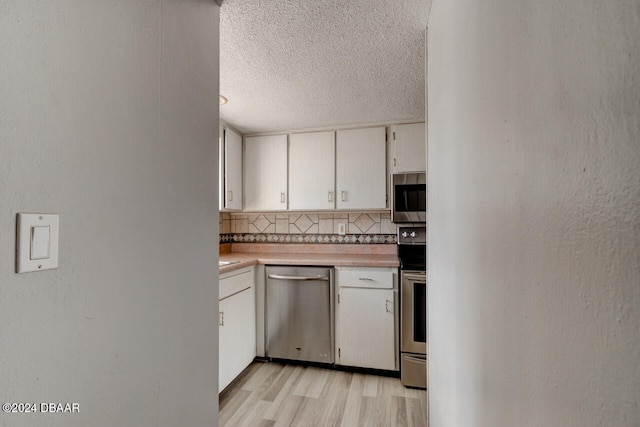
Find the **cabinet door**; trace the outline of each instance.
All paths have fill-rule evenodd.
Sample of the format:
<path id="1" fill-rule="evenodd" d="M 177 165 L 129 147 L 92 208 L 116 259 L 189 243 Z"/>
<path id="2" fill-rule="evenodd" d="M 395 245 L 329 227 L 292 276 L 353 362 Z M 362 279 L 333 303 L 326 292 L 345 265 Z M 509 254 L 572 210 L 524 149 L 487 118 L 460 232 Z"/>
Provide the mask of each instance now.
<path id="1" fill-rule="evenodd" d="M 267 211 L 287 209 L 287 135 L 277 135 L 276 136 L 254 137 L 245 138 L 245 164 L 244 182 L 245 210 L 260 210 Z"/>
<path id="2" fill-rule="evenodd" d="M 426 170 L 426 146 L 425 123 L 415 123 L 413 124 L 406 124 L 391 126 L 391 132 L 393 140 L 394 164 L 394 172 L 413 172 Z"/>
<path id="3" fill-rule="evenodd" d="M 335 140 L 334 131 L 329 132 L 321 132 L 293 134 L 289 138 L 289 209 L 298 210 L 321 209 L 333 209 L 335 205 L 334 199 L 335 153 Z"/>
<path id="4" fill-rule="evenodd" d="M 256 353 L 255 299 L 254 287 L 250 287 L 219 302 L 219 393 L 254 360 Z"/>
<path id="5" fill-rule="evenodd" d="M 219 185 L 219 208 L 220 210 L 224 209 L 224 187 L 225 189 L 224 180 L 225 182 L 224 175 L 224 128 L 221 126 L 219 126 L 219 132 L 218 149 L 219 161 L 218 165 L 219 179 L 218 181 Z"/>
<path id="6" fill-rule="evenodd" d="M 340 365 L 389 370 L 396 370 L 396 357 L 394 311 L 394 289 L 339 288 L 338 302 L 339 321 L 337 325 L 338 351 L 338 361 Z"/>
<path id="7" fill-rule="evenodd" d="M 374 127 L 374 128 L 356 129 L 338 131 L 336 137 L 336 208 L 341 209 L 386 209 L 386 158 L 385 127 Z"/>
<path id="8" fill-rule="evenodd" d="M 227 128 L 224 133 L 224 179 L 225 177 L 224 208 L 231 210 L 242 210 L 242 137 L 232 130 Z"/>

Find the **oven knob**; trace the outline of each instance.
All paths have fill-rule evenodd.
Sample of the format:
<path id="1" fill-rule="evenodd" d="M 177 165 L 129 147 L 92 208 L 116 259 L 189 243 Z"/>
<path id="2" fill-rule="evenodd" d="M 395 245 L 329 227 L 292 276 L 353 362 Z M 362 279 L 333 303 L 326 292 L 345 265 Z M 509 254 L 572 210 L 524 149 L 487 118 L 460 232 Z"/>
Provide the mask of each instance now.
<path id="1" fill-rule="evenodd" d="M 408 233 L 406 232 L 402 232 L 402 237 L 406 237 L 404 238 L 408 237 Z"/>
<path id="2" fill-rule="evenodd" d="M 417 235 L 418 234 L 414 231 L 410 233 L 410 237 L 415 238 Z"/>

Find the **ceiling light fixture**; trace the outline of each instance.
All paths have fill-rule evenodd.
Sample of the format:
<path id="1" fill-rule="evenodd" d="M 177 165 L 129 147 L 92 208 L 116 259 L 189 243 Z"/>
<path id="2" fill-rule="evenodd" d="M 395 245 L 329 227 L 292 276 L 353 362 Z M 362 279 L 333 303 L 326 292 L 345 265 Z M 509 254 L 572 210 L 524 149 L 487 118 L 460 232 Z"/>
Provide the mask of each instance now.
<path id="1" fill-rule="evenodd" d="M 219 99 L 220 105 L 224 105 L 225 104 L 229 101 L 228 100 L 225 96 L 219 95 Z"/>

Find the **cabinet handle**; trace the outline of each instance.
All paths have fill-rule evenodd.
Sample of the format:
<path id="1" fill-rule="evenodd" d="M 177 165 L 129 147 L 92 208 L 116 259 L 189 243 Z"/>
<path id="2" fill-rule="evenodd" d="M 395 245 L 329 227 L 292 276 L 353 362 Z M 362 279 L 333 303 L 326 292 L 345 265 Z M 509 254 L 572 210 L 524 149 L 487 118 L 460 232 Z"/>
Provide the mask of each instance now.
<path id="1" fill-rule="evenodd" d="M 282 192 L 280 194 L 280 202 L 283 203 L 285 202 L 285 194 L 286 193 Z"/>
<path id="2" fill-rule="evenodd" d="M 387 313 L 392 313 L 392 310 L 390 310 L 389 305 L 390 304 L 392 304 L 392 302 L 388 300 L 385 300 L 385 309 Z"/>
<path id="3" fill-rule="evenodd" d="M 373 281 L 373 279 L 365 277 L 366 278 L 361 277 L 357 280 L 364 281 Z"/>
<path id="4" fill-rule="evenodd" d="M 228 201 L 233 201 L 233 193 L 230 189 L 228 192 Z"/>
<path id="5" fill-rule="evenodd" d="M 342 190 L 344 191 L 341 191 L 341 201 L 346 201 L 346 191 Z"/>
<path id="6" fill-rule="evenodd" d="M 333 202 L 333 193 L 334 192 L 330 191 L 328 193 L 328 202 Z"/>
<path id="7" fill-rule="evenodd" d="M 222 311 L 223 312 L 219 312 L 219 326 L 224 326 L 224 312 Z"/>

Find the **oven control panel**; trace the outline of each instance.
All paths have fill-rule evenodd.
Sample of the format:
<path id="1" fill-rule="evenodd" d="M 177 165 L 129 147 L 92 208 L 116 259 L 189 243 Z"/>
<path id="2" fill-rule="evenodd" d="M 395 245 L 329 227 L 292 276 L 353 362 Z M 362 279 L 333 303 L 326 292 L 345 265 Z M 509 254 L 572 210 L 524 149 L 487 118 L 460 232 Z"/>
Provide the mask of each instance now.
<path id="1" fill-rule="evenodd" d="M 426 227 L 399 227 L 398 232 L 397 241 L 399 245 L 408 245 L 417 244 L 424 245 L 426 242 Z"/>

